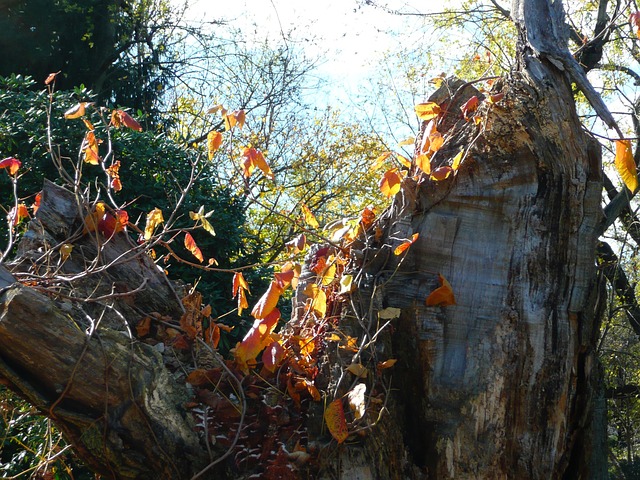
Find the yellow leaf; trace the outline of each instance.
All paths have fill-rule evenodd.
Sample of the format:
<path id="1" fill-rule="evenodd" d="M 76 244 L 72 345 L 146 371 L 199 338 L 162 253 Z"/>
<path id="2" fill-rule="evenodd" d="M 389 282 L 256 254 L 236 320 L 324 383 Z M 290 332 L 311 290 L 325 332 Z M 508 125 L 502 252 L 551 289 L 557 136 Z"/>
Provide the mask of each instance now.
<path id="1" fill-rule="evenodd" d="M 315 283 L 312 283 L 307 285 L 303 292 L 306 296 L 312 299 L 311 305 L 311 309 L 320 317 L 324 317 L 326 313 L 326 302 L 327 300 L 325 292 Z"/>
<path id="2" fill-rule="evenodd" d="M 429 155 L 425 153 L 422 153 L 417 155 L 415 160 L 416 164 L 416 166 L 426 174 L 429 175 L 431 172 L 430 159 Z"/>
<path id="3" fill-rule="evenodd" d="M 357 377 L 362 378 L 366 378 L 368 374 L 368 369 L 361 364 L 359 363 L 354 363 L 350 365 L 345 369 Z"/>
<path id="4" fill-rule="evenodd" d="M 439 273 L 438 279 L 441 286 L 432 291 L 426 300 L 426 306 L 442 306 L 455 305 L 456 303 L 452 288 L 448 281 Z"/>
<path id="5" fill-rule="evenodd" d="M 340 289 L 339 294 L 347 294 L 351 293 L 354 289 L 353 279 L 353 275 L 347 274 L 342 276 L 340 280 Z"/>
<path id="6" fill-rule="evenodd" d="M 393 153 L 394 152 L 386 152 L 384 153 L 378 157 L 376 159 L 371 167 L 371 170 L 376 170 L 380 168 L 384 163 Z"/>
<path id="7" fill-rule="evenodd" d="M 144 238 L 147 242 L 151 238 L 156 227 L 160 224 L 164 222 L 162 211 L 157 207 L 150 211 L 147 215 L 146 220 L 146 224 L 144 234 Z"/>
<path id="8" fill-rule="evenodd" d="M 98 202 L 95 207 L 92 213 L 88 214 L 85 218 L 85 224 L 84 233 L 97 231 L 99 222 L 101 221 L 105 214 L 106 208 L 104 202 Z"/>
<path id="9" fill-rule="evenodd" d="M 197 212 L 190 212 L 189 214 L 191 219 L 197 222 L 199 221 L 204 230 L 211 234 L 213 236 L 217 235 L 213 227 L 207 219 L 207 218 L 213 214 L 213 210 L 205 214 L 204 211 L 204 206 L 201 206 Z"/>
<path id="10" fill-rule="evenodd" d="M 440 111 L 440 106 L 433 102 L 429 102 L 427 103 L 422 103 L 415 105 L 415 111 L 419 119 L 425 121 L 430 120 L 435 118 L 439 115 Z"/>
<path id="11" fill-rule="evenodd" d="M 412 167 L 412 163 L 410 160 L 403 156 L 399 154 L 395 154 L 396 157 L 399 162 L 405 167 L 410 169 Z"/>
<path id="12" fill-rule="evenodd" d="M 223 135 L 219 132 L 214 130 L 210 132 L 207 136 L 208 160 L 212 160 L 216 151 L 217 151 L 222 143 Z"/>
<path id="13" fill-rule="evenodd" d="M 348 431 L 341 399 L 336 399 L 328 405 L 324 413 L 324 418 L 330 433 L 338 443 L 343 443 L 348 437 Z"/>
<path id="14" fill-rule="evenodd" d="M 415 142 L 415 137 L 409 137 L 405 139 L 398 143 L 398 146 L 404 146 L 413 145 Z"/>
<path id="15" fill-rule="evenodd" d="M 70 256 L 71 253 L 73 249 L 73 245 L 72 244 L 64 243 L 60 248 L 60 252 L 61 258 L 63 262 L 67 260 Z"/>
<path id="16" fill-rule="evenodd" d="M 451 167 L 454 171 L 457 171 L 462 160 L 464 152 L 464 150 L 461 150 L 456 156 L 453 160 Z"/>
<path id="17" fill-rule="evenodd" d="M 638 183 L 637 172 L 635 163 L 632 152 L 631 143 L 629 140 L 616 140 L 615 143 L 616 147 L 615 164 L 617 171 L 628 189 L 633 193 L 638 189 Z"/>
<path id="18" fill-rule="evenodd" d="M 304 202 L 301 205 L 301 209 L 303 213 L 305 222 L 308 225 L 312 228 L 319 228 L 319 224 L 316 219 L 314 215 Z"/>
<path id="19" fill-rule="evenodd" d="M 86 111 L 86 107 L 92 104 L 87 102 L 82 102 L 77 104 L 73 107 L 64 112 L 64 119 L 74 119 L 79 118 L 85 115 Z"/>
<path id="20" fill-rule="evenodd" d="M 379 362 L 377 366 L 377 370 L 381 370 L 385 369 L 390 368 L 397 362 L 397 359 L 389 359 L 382 362 Z"/>

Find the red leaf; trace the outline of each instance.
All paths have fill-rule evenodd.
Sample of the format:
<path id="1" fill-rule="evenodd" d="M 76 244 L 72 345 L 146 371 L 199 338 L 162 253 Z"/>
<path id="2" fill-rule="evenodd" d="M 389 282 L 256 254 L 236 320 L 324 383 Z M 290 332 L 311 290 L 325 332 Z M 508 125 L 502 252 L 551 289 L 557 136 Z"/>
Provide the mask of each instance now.
<path id="1" fill-rule="evenodd" d="M 468 119 L 468 114 L 471 113 L 477 109 L 479 102 L 477 96 L 472 96 L 461 108 L 463 114 L 465 119 Z"/>
<path id="2" fill-rule="evenodd" d="M 32 206 L 32 210 L 34 215 L 36 214 L 40 206 L 42 197 L 42 192 L 40 192 L 36 194 L 34 202 Z"/>
<path id="3" fill-rule="evenodd" d="M 268 315 L 261 319 L 256 319 L 252 327 L 242 340 L 236 347 L 234 351 L 234 357 L 236 362 L 243 372 L 248 372 L 249 364 L 255 361 L 256 356 L 271 342 L 271 334 L 275 328 L 280 317 L 280 313 L 278 309 L 274 307 Z"/>
<path id="4" fill-rule="evenodd" d="M 21 162 L 17 159 L 13 157 L 9 157 L 0 161 L 0 169 L 8 169 L 10 175 L 15 175 L 18 170 L 21 166 Z"/>
<path id="5" fill-rule="evenodd" d="M 265 349 L 262 356 L 262 361 L 266 369 L 271 372 L 274 373 L 276 369 L 282 361 L 285 355 L 285 349 L 276 341 L 272 341 Z"/>
<path id="6" fill-rule="evenodd" d="M 140 124 L 126 112 L 122 110 L 114 110 L 112 114 L 111 121 L 112 125 L 118 128 L 123 125 L 133 130 L 140 132 L 143 130 Z"/>
<path id="7" fill-rule="evenodd" d="M 324 418 L 330 433 L 336 439 L 338 443 L 343 443 L 348 437 L 348 431 L 341 398 L 340 399 L 336 399 L 328 405 L 324 413 Z"/>

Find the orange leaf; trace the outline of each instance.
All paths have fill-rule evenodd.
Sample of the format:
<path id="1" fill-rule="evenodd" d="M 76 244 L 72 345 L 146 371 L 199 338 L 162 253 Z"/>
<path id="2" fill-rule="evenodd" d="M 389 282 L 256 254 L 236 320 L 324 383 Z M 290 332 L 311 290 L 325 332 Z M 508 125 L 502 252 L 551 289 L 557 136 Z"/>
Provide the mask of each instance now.
<path id="1" fill-rule="evenodd" d="M 256 304 L 251 313 L 252 316 L 257 319 L 262 319 L 266 317 L 274 310 L 283 291 L 276 280 L 273 280 L 267 290 Z"/>
<path id="2" fill-rule="evenodd" d="M 336 399 L 328 405 L 324 413 L 324 418 L 330 433 L 338 443 L 343 443 L 348 437 L 348 431 L 341 399 Z"/>
<path id="3" fill-rule="evenodd" d="M 380 168 L 389 156 L 393 155 L 393 152 L 386 152 L 384 153 L 378 157 L 376 159 L 371 167 L 371 170 L 376 170 Z"/>
<path id="4" fill-rule="evenodd" d="M 12 225 L 15 226 L 19 223 L 26 218 L 30 218 L 27 207 L 24 203 L 20 203 L 17 207 L 12 208 L 9 213 L 9 218 L 12 218 Z"/>
<path id="5" fill-rule="evenodd" d="M 387 198 L 391 198 L 399 192 L 401 185 L 402 179 L 398 170 L 399 169 L 393 168 L 395 169 L 388 170 L 383 176 L 379 183 L 379 187 L 382 192 Z"/>
<path id="6" fill-rule="evenodd" d="M 221 329 L 219 325 L 213 322 L 212 322 L 205 332 L 204 336 L 205 342 L 215 349 L 218 347 L 221 336 Z"/>
<path id="7" fill-rule="evenodd" d="M 443 306 L 454 305 L 456 304 L 454 295 L 451 286 L 447 280 L 439 273 L 438 278 L 441 286 L 432 291 L 429 295 L 426 300 L 426 306 Z"/>
<path id="8" fill-rule="evenodd" d="M 402 155 L 398 154 L 394 154 L 396 159 L 400 162 L 400 164 L 409 169 L 412 167 L 412 162 L 408 159 Z"/>
<path id="9" fill-rule="evenodd" d="M 419 233 L 414 233 L 411 240 L 406 241 L 402 243 L 394 249 L 394 255 L 399 255 L 403 253 L 405 251 L 418 239 L 419 235 Z"/>
<path id="10" fill-rule="evenodd" d="M 463 114 L 465 119 L 468 119 L 468 114 L 473 112 L 477 109 L 479 102 L 477 96 L 472 96 L 461 108 Z"/>
<path id="11" fill-rule="evenodd" d="M 493 94 L 494 95 L 489 95 L 488 99 L 489 103 L 494 104 L 498 103 L 504 97 L 504 93 L 502 91 L 501 93 Z"/>
<path id="12" fill-rule="evenodd" d="M 429 102 L 427 103 L 422 103 L 415 105 L 415 111 L 417 115 L 420 120 L 427 121 L 435 118 L 439 115 L 440 111 L 440 106 L 433 102 Z"/>
<path id="13" fill-rule="evenodd" d="M 156 207 L 146 215 L 146 224 L 144 234 L 144 240 L 148 241 L 152 237 L 154 232 L 158 225 L 164 222 L 162 211 Z"/>
<path id="14" fill-rule="evenodd" d="M 447 166 L 441 166 L 443 167 L 439 167 L 430 174 L 430 179 L 436 181 L 441 181 L 447 178 L 453 173 L 453 169 L 451 167 Z"/>
<path id="15" fill-rule="evenodd" d="M 200 262 L 204 262 L 204 258 L 201 251 L 197 245 L 191 234 L 187 232 L 185 234 L 184 245 Z"/>
<path id="16" fill-rule="evenodd" d="M 616 140 L 615 143 L 616 147 L 615 166 L 620 176 L 628 189 L 633 193 L 638 189 L 638 183 L 637 172 L 635 163 L 632 152 L 631 143 L 629 140 Z"/>
<path id="17" fill-rule="evenodd" d="M 377 368 L 378 371 L 385 369 L 390 368 L 397 362 L 397 359 L 389 359 L 378 363 Z"/>
<path id="18" fill-rule="evenodd" d="M 105 237 L 109 238 L 115 234 L 122 232 L 128 223 L 128 215 L 126 211 L 122 210 L 117 210 L 115 216 L 108 212 L 104 214 L 103 218 L 98 222 L 98 229 Z"/>
<path id="19" fill-rule="evenodd" d="M 435 152 L 439 150 L 442 146 L 444 143 L 444 139 L 440 132 L 435 131 L 430 135 L 429 140 L 430 143 L 429 146 L 430 151 Z"/>
<path id="20" fill-rule="evenodd" d="M 307 206 L 307 205 L 303 203 L 302 202 L 301 207 L 304 217 L 305 223 L 311 227 L 316 229 L 319 228 L 319 224 L 316 219 L 314 215 L 311 211 Z"/>
<path id="21" fill-rule="evenodd" d="M 280 288 L 284 291 L 288 286 L 290 286 L 295 276 L 295 270 L 288 270 L 287 271 L 283 271 L 274 274 L 275 280 Z"/>
<path id="22" fill-rule="evenodd" d="M 221 145 L 223 140 L 223 136 L 220 132 L 213 130 L 207 136 L 208 158 L 210 160 L 212 160 L 214 156 L 214 153 L 218 150 Z"/>
<path id="23" fill-rule="evenodd" d="M 86 111 L 86 107 L 92 104 L 87 102 L 82 102 L 77 104 L 73 107 L 64 112 L 64 119 L 74 119 L 79 118 L 85 115 Z"/>
<path id="24" fill-rule="evenodd" d="M 301 265 L 296 262 L 296 263 L 289 261 L 284 264 L 281 269 L 281 272 L 284 273 L 289 271 L 293 271 L 293 277 L 291 280 L 291 286 L 294 290 L 297 288 L 299 277 L 301 273 Z"/>
<path id="25" fill-rule="evenodd" d="M 8 169 L 9 175 L 15 175 L 18 170 L 21 166 L 21 161 L 13 157 L 9 157 L 0 161 L 0 169 Z"/>
<path id="26" fill-rule="evenodd" d="M 261 319 L 255 320 L 251 329 L 247 333 L 241 342 L 235 347 L 234 356 L 236 362 L 243 372 L 247 373 L 249 368 L 249 363 L 254 362 L 257 356 L 271 341 L 271 334 L 275 328 L 280 318 L 280 313 L 278 309 L 274 307 L 268 315 Z"/>
<path id="27" fill-rule="evenodd" d="M 104 202 L 98 202 L 95 207 L 92 213 L 88 214 L 84 219 L 85 223 L 85 229 L 84 233 L 97 231 L 99 222 L 102 220 L 106 210 Z"/>
<path id="28" fill-rule="evenodd" d="M 61 71 L 57 71 L 59 72 L 51 73 L 50 73 L 44 81 L 45 85 L 48 85 L 54 81 L 59 73 L 61 73 Z"/>
<path id="29" fill-rule="evenodd" d="M 424 153 L 421 153 L 416 156 L 415 163 L 416 161 L 416 166 L 421 170 L 427 175 L 431 173 L 430 158 L 428 154 Z"/>
<path id="30" fill-rule="evenodd" d="M 362 210 L 360 217 L 360 221 L 362 225 L 365 230 L 369 228 L 374 222 L 376 217 L 376 213 L 371 205 L 369 205 Z"/>
<path id="31" fill-rule="evenodd" d="M 35 197 L 34 202 L 32 205 L 32 210 L 34 215 L 36 214 L 40 206 L 42 198 L 42 192 L 38 192 Z"/>
<path id="32" fill-rule="evenodd" d="M 100 161 L 99 153 L 98 144 L 94 131 L 87 132 L 83 143 L 84 157 L 84 162 L 94 165 L 99 165 Z"/>
<path id="33" fill-rule="evenodd" d="M 122 187 L 119 175 L 120 161 L 118 160 L 113 163 L 110 167 L 106 168 L 106 172 L 112 179 L 111 186 L 115 192 L 121 191 Z"/>
<path id="34" fill-rule="evenodd" d="M 244 160 L 243 164 L 245 178 L 248 178 L 251 174 L 255 167 L 259 168 L 266 176 L 273 180 L 274 175 L 261 152 L 252 147 L 243 149 L 243 154 Z"/>
<path id="35" fill-rule="evenodd" d="M 148 335 L 150 331 L 151 322 L 151 318 L 148 316 L 146 316 L 135 326 L 138 337 L 144 337 Z"/>
<path id="36" fill-rule="evenodd" d="M 235 272 L 233 279 L 233 298 L 242 290 L 250 291 L 248 284 L 241 272 Z"/>
<path id="37" fill-rule="evenodd" d="M 433 133 L 438 130 L 436 128 L 435 120 L 431 120 L 427 125 L 422 134 L 422 136 L 419 153 L 428 153 L 430 150 L 430 138 Z"/>
<path id="38" fill-rule="evenodd" d="M 233 112 L 228 114 L 223 114 L 224 118 L 225 126 L 225 130 L 229 130 L 233 128 L 237 124 L 240 129 L 244 126 L 246 115 L 244 110 L 237 110 Z"/>

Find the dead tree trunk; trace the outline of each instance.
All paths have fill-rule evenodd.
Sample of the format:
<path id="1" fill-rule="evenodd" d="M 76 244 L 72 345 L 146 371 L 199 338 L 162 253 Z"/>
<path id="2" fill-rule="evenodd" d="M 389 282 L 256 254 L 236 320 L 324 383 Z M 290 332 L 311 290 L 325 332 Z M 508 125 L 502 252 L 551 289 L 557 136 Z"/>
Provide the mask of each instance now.
<path id="1" fill-rule="evenodd" d="M 606 478 L 604 414 L 599 397 L 601 373 L 594 349 L 599 332 L 599 291 L 595 263 L 597 227 L 601 220 L 601 161 L 598 143 L 584 132 L 575 110 L 571 80 L 584 90 L 603 119 L 611 125 L 612 118 L 566 49 L 561 3 L 542 0 L 514 2 L 513 12 L 521 34 L 520 69 L 491 93 L 505 93 L 500 102 L 481 102 L 478 112 L 480 123 L 463 120 L 459 106 L 476 91 L 460 82 L 445 85 L 436 97 L 447 111 L 439 124 L 449 138 L 431 162 L 447 166 L 462 148 L 466 153 L 456 176 L 440 181 L 406 179 L 383 223 L 384 235 L 377 241 L 372 233 L 364 245 L 358 288 L 340 327 L 371 341 L 374 336 L 386 356 L 397 358 L 391 390 L 396 392 L 386 405 L 392 415 L 358 446 L 345 447 L 326 468 L 324 478 L 446 478 L 509 479 Z M 425 306 L 425 298 L 439 285 L 439 273 L 451 283 L 457 305 Z M 385 323 L 376 315 L 391 308 L 402 311 L 386 336 L 375 328 Z M 396 246 L 416 232 L 421 235 L 402 262 L 391 253 Z M 342 394 L 349 389 L 334 376 L 328 384 Z M 408 456 L 400 455 L 395 443 L 402 437 Z M 341 360 L 338 352 L 327 361 L 327 368 Z"/>

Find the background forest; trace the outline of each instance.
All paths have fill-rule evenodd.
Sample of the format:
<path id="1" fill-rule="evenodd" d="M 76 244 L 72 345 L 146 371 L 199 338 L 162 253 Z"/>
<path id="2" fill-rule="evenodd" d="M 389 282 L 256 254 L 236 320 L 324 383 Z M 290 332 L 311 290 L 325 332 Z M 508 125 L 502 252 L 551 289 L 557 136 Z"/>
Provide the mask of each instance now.
<path id="1" fill-rule="evenodd" d="M 51 158 L 52 147 L 61 159 L 77 159 L 84 155 L 85 135 L 68 113 L 77 103 L 121 110 L 141 124 L 141 133 L 129 128 L 114 130 L 110 141 L 120 163 L 121 190 L 114 194 L 132 220 L 141 221 L 151 210 L 197 212 L 213 227 L 191 231 L 194 241 L 215 268 L 199 269 L 170 256 L 158 245 L 157 262 L 171 279 L 197 287 L 213 316 L 231 328 L 222 332 L 218 348 L 224 355 L 243 338 L 253 322 L 248 312 L 237 315 L 229 271 L 241 270 L 255 298 L 268 287 L 276 263 L 290 259 L 309 243 L 325 239 L 340 221 L 346 224 L 366 208 L 381 212 L 389 200 L 379 187 L 380 173 L 373 165 L 410 156 L 420 124 L 413 107 L 434 92 L 444 77 L 493 80 L 512 71 L 515 40 L 507 2 L 472 0 L 454 3 L 442 12 L 426 12 L 403 2 L 354 1 L 354 10 L 387 15 L 405 26 L 393 35 L 396 44 L 377 57 L 359 80 L 359 88 L 345 90 L 323 71 L 332 47 L 318 48 L 322 41 L 280 24 L 280 35 L 261 36 L 258 25 L 252 33 L 238 20 L 209 12 L 196 22 L 189 4 L 162 0 L 105 1 L 101 0 L 9 0 L 0 7 L 0 158 L 18 158 L 23 164 L 17 185 L 7 170 L 0 172 L 0 205 L 10 222 L 0 225 L 0 263 L 10 255 L 32 211 L 14 225 L 16 201 L 31 208 L 45 178 L 57 183 L 61 174 Z M 636 201 L 620 205 L 620 220 L 609 226 L 599 246 L 598 265 L 607 282 L 607 299 L 598 350 L 604 367 L 610 478 L 640 478 L 640 307 L 637 301 L 639 230 Z M 566 2 L 572 42 L 571 49 L 601 93 L 627 137 L 637 139 L 640 133 L 640 15 L 634 1 Z M 6 478 L 93 478 L 51 423 L 0 384 L 0 474 Z M 585 128 L 602 143 L 604 153 L 606 198 L 612 199 L 625 188 L 614 170 L 614 144 L 580 93 L 576 92 Z M 243 175 L 237 162 L 237 144 L 265 154 L 270 175 Z M 233 130 L 233 140 L 217 146 L 212 156 L 212 132 L 226 133 L 230 114 L 245 125 Z M 175 217 L 175 229 L 190 228 L 194 218 L 186 214 Z M 290 297 L 284 295 L 279 304 L 284 320 L 290 310 Z M 179 258 L 188 258 L 190 247 L 175 246 Z M 275 2 L 273 9 L 288 9 L 286 2 Z M 45 78 L 57 72 L 54 82 L 45 85 Z M 91 120 L 99 121 L 101 114 L 97 109 Z M 193 185 L 184 199 L 185 185 Z"/>

